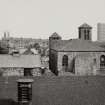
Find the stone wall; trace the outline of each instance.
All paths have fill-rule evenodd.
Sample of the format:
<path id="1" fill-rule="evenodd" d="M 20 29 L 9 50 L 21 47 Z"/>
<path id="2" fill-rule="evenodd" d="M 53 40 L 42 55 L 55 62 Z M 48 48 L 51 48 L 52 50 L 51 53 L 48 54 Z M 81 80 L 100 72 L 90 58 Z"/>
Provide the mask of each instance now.
<path id="1" fill-rule="evenodd" d="M 58 52 L 58 60 L 57 65 L 58 71 L 64 71 L 64 70 L 62 66 L 62 60 L 64 55 L 68 55 L 68 69 L 67 67 L 68 70 L 66 71 L 72 71 L 73 67 L 72 69 L 72 63 L 74 56 L 75 53 L 71 52 Z"/>
<path id="2" fill-rule="evenodd" d="M 34 68 L 32 71 L 32 76 L 41 76 L 41 72 L 40 68 Z"/>
<path id="3" fill-rule="evenodd" d="M 54 50 L 49 50 L 51 51 L 50 56 L 50 63 L 49 61 L 50 65 L 50 70 L 57 75 L 58 74 L 57 69 L 57 58 L 58 60 L 57 52 Z"/>
<path id="4" fill-rule="evenodd" d="M 1 68 L 0 70 L 2 74 L 2 76 L 24 76 L 24 68 Z M 40 68 L 36 68 L 32 69 L 32 76 L 41 76 L 41 72 Z"/>
<path id="5" fill-rule="evenodd" d="M 99 71 L 100 69 L 100 57 L 101 55 L 105 55 L 105 52 L 58 52 L 58 56 L 57 65 L 58 71 L 61 72 L 63 71 L 64 73 L 64 70 L 62 64 L 62 59 L 64 55 L 67 55 L 68 57 L 68 70 L 66 71 L 70 72 L 74 72 L 74 68 L 75 70 L 75 74 L 80 75 L 89 75 L 94 74 L 94 75 L 98 73 L 96 73 L 98 69 Z M 73 64 L 75 65 L 73 68 Z"/>
<path id="6" fill-rule="evenodd" d="M 12 68 L 2 68 L 0 69 L 2 72 L 2 76 L 23 76 L 24 74 L 24 68 L 14 68 L 10 67 Z"/>
<path id="7" fill-rule="evenodd" d="M 76 57 L 75 62 L 75 74 L 78 75 L 91 75 L 95 73 L 95 69 L 97 69 L 97 65 L 96 61 L 94 61 L 93 57 L 89 56 L 78 56 L 80 57 Z"/>

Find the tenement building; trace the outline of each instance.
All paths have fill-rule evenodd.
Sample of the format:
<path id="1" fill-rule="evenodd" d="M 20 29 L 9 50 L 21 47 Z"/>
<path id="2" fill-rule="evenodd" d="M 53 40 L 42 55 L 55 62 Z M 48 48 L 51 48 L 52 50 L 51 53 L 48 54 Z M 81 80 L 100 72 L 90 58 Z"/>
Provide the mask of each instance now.
<path id="1" fill-rule="evenodd" d="M 92 35 L 92 27 L 85 23 L 79 27 L 79 37 L 78 39 L 62 40 L 61 36 L 59 36 L 56 32 L 51 36 L 49 38 L 49 67 L 51 71 L 57 75 L 61 74 L 59 73 L 63 73 L 67 72 L 70 73 L 74 75 L 96 75 L 105 73 L 105 48 L 103 48 L 94 43 L 91 39 Z"/>

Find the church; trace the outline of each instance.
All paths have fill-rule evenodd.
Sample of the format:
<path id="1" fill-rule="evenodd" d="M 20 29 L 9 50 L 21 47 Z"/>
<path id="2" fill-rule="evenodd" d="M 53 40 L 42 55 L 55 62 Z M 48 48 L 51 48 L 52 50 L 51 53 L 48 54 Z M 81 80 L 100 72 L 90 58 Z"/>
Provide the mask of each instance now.
<path id="1" fill-rule="evenodd" d="M 102 47 L 97 44 L 93 41 L 92 40 L 92 27 L 89 25 L 85 23 L 78 28 L 78 37 L 77 39 L 63 40 L 62 41 L 62 37 L 56 33 L 56 32 L 52 34 L 49 38 L 49 68 L 54 74 L 58 75 L 66 73 L 70 73 L 72 75 L 103 75 L 105 72 L 105 48 Z"/>

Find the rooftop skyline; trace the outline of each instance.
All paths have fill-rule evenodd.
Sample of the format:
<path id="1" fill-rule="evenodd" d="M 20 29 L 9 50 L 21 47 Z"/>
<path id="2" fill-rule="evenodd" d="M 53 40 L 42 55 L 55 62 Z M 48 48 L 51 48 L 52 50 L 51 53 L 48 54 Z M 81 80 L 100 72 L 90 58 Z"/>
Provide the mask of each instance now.
<path id="1" fill-rule="evenodd" d="M 78 37 L 78 27 L 82 24 L 86 22 L 88 24 L 93 27 L 92 35 L 92 39 L 95 40 L 96 40 L 97 36 L 97 24 L 98 22 L 105 23 L 105 16 L 104 12 L 105 8 L 105 1 L 103 0 L 59 0 L 43 0 L 45 1 L 39 0 L 0 0 L 0 37 L 2 37 L 4 31 L 8 31 L 10 32 L 10 36 L 17 37 L 26 37 L 39 38 L 43 38 L 45 39 L 49 37 L 52 33 L 56 32 L 65 39 L 76 38 Z"/>

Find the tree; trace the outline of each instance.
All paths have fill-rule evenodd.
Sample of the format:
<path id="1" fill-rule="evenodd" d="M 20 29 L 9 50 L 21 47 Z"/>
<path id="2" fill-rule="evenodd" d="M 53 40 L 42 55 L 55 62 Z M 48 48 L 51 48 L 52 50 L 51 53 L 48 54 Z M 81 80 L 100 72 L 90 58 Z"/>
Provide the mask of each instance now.
<path id="1" fill-rule="evenodd" d="M 40 48 L 40 47 L 39 43 L 36 43 L 32 46 L 37 50 L 41 49 Z"/>

